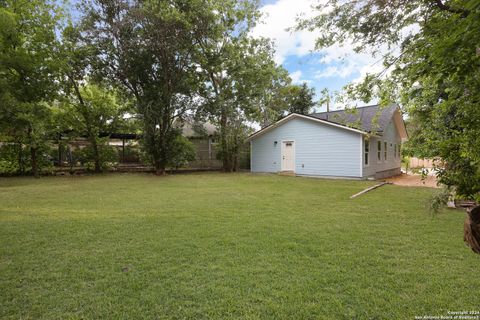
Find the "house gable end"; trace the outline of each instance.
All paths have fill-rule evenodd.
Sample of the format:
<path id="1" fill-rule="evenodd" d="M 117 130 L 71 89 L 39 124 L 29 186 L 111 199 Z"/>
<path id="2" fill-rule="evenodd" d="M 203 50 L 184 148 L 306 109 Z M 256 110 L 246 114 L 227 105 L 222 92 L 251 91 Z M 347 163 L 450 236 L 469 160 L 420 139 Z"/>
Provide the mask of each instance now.
<path id="1" fill-rule="evenodd" d="M 339 124 L 334 123 L 324 120 L 309 116 L 293 113 L 267 127 L 256 132 L 247 138 L 246 141 L 251 141 L 264 134 L 280 126 L 293 119 L 302 119 L 314 122 L 323 125 L 335 127 L 344 130 L 361 134 L 367 134 L 366 132 L 352 128 Z"/>

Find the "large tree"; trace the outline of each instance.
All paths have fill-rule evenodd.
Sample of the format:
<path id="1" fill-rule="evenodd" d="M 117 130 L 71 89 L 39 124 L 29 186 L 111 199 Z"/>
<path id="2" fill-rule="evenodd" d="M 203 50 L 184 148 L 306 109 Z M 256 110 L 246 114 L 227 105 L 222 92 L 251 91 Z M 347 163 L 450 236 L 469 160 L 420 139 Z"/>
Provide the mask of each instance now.
<path id="1" fill-rule="evenodd" d="M 278 66 L 271 75 L 269 83 L 265 86 L 263 95 L 259 103 L 259 108 L 260 116 L 258 117 L 258 121 L 263 129 L 264 128 L 277 121 L 282 117 L 286 115 L 289 106 L 286 103 L 285 95 L 292 81 L 287 70 L 281 66 Z"/>
<path id="2" fill-rule="evenodd" d="M 124 117 L 129 111 L 129 101 L 123 97 L 121 93 L 104 81 L 93 82 L 91 78 L 95 75 L 94 71 L 98 66 L 98 56 L 101 51 L 83 38 L 79 27 L 75 27 L 71 22 L 63 29 L 61 50 L 62 64 L 62 102 L 60 112 L 60 126 L 62 130 L 70 132 L 70 136 L 83 136 L 88 140 L 91 160 L 94 164 L 94 171 L 98 173 L 104 168 L 105 160 L 103 156 L 108 150 L 107 140 L 110 134 L 120 131 L 125 125 Z"/>
<path id="3" fill-rule="evenodd" d="M 438 172 L 439 181 L 453 189 L 458 196 L 480 199 L 480 107 L 480 3 L 476 0 L 436 0 L 388 1 L 368 0 L 350 1 L 330 0 L 315 7 L 319 13 L 316 17 L 299 22 L 299 28 L 317 29 L 321 35 L 317 42 L 318 50 L 336 43 L 353 44 L 357 52 L 369 51 L 382 58 L 385 68 L 382 72 L 367 75 L 362 83 L 349 85 L 346 92 L 353 98 L 367 101 L 377 97 L 383 103 L 400 101 L 417 129 L 410 133 L 409 149 L 417 156 L 440 159 L 444 165 Z M 480 222 L 479 210 L 471 210 L 469 226 L 476 229 L 476 236 L 480 238 Z M 475 249 L 480 253 L 479 238 Z"/>
<path id="4" fill-rule="evenodd" d="M 306 82 L 301 85 L 291 85 L 284 88 L 283 93 L 288 113 L 309 114 L 312 110 L 312 108 L 317 104 L 314 100 L 315 92 L 314 88 L 309 88 Z"/>
<path id="5" fill-rule="evenodd" d="M 117 91 L 98 84 L 89 83 L 79 86 L 78 91 L 70 95 L 65 99 L 61 109 L 61 115 L 62 127 L 70 131 L 74 132 L 77 137 L 85 137 L 89 143 L 89 160 L 93 162 L 95 172 L 101 172 L 105 167 L 107 159 L 105 155 L 109 153 L 108 139 L 112 133 L 120 132 L 125 122 L 124 117 L 128 111 L 128 106 Z"/>
<path id="6" fill-rule="evenodd" d="M 95 77 L 104 76 L 121 85 L 135 97 L 137 112 L 143 123 L 143 143 L 157 174 L 164 174 L 168 162 L 175 154 L 177 137 L 181 133 L 174 124 L 195 106 L 194 93 L 198 82 L 196 78 L 195 66 L 192 62 L 192 53 L 195 45 L 194 26 L 191 22 L 196 16 L 196 12 L 202 7 L 199 1 L 125 1 L 94 0 L 83 3 L 82 10 L 85 14 L 82 22 L 83 38 L 99 50 L 98 59 L 94 72 Z"/>
<path id="7" fill-rule="evenodd" d="M 39 173 L 39 169 L 46 146 L 46 141 L 53 131 L 51 106 L 57 92 L 56 87 L 56 81 L 59 69 L 58 46 L 56 32 L 62 17 L 60 10 L 55 1 L 47 1 L 39 0 L 25 1 L 5 0 L 0 2 L 0 129 L 9 140 L 17 145 L 19 150 L 19 168 L 22 168 L 20 156 L 26 147 L 29 151 L 29 157 L 32 174 L 37 177 Z"/>
<path id="8" fill-rule="evenodd" d="M 279 120 L 289 114 L 294 113 L 306 115 L 312 112 L 313 107 L 318 103 L 314 100 L 315 92 L 314 88 L 309 88 L 306 83 L 299 85 L 295 84 L 291 84 L 291 80 L 288 76 L 282 79 L 283 67 L 279 71 L 279 76 L 272 77 L 272 85 L 264 88 L 266 101 L 261 104 L 262 115 L 260 122 L 262 128 L 267 126 Z"/>
<path id="9" fill-rule="evenodd" d="M 220 137 L 219 154 L 223 164 L 223 170 L 228 172 L 237 170 L 238 154 L 244 143 L 244 139 L 248 133 L 248 121 L 261 121 L 261 106 L 267 99 L 268 91 L 279 71 L 273 60 L 273 50 L 272 43 L 266 39 L 254 39 L 248 35 L 259 17 L 257 1 L 244 0 L 242 1 L 228 0 L 226 1 L 213 1 L 206 5 L 200 13 L 196 22 L 198 29 L 206 31 L 197 33 L 196 59 L 203 86 L 200 92 L 204 106 L 211 121 L 217 125 Z"/>

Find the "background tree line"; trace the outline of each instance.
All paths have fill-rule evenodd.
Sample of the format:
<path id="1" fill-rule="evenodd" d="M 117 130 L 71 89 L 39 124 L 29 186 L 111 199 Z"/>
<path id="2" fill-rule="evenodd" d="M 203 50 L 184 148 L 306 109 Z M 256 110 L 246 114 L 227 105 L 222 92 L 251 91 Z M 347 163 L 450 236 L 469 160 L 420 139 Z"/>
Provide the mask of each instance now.
<path id="1" fill-rule="evenodd" d="M 68 10 L 56 1 L 29 1 L 1 0 L 0 6 L 0 134 L 3 144 L 0 157 L 13 173 L 30 173 L 38 177 L 42 167 L 48 163 L 47 155 L 53 141 L 58 141 L 59 147 L 70 139 L 83 137 L 90 143 L 85 155 L 92 161 L 95 172 L 102 172 L 109 157 L 108 136 L 114 132 L 138 132 L 142 137 L 141 144 L 148 162 L 153 165 L 157 174 L 161 174 L 190 147 L 181 134 L 181 123 L 188 114 L 200 122 L 209 121 L 216 126 L 219 137 L 219 155 L 225 171 L 237 171 L 238 155 L 246 136 L 252 131 L 250 123 L 259 123 L 264 127 L 289 112 L 308 113 L 313 105 L 314 89 L 293 84 L 287 71 L 273 62 L 274 47 L 270 39 L 253 39 L 249 34 L 260 18 L 257 1 L 247 0 L 204 1 L 200 0 L 152 1 L 100 0 L 85 0 L 76 7 L 78 19 L 73 20 Z"/>

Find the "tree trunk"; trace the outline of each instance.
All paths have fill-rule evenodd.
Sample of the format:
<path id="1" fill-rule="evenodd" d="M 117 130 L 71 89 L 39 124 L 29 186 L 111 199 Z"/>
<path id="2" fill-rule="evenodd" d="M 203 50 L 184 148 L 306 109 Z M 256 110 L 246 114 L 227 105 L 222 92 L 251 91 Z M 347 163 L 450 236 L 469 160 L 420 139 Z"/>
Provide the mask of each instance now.
<path id="1" fill-rule="evenodd" d="M 227 171 L 228 163 L 227 158 L 227 154 L 226 131 L 226 125 L 227 119 L 224 111 L 222 110 L 220 122 L 221 147 L 222 163 L 222 167 L 223 171 Z"/>
<path id="2" fill-rule="evenodd" d="M 70 174 L 73 175 L 74 173 L 75 160 L 73 157 L 71 147 L 72 146 L 68 145 L 67 150 L 67 156 L 70 169 Z"/>
<path id="3" fill-rule="evenodd" d="M 227 124 L 228 120 L 227 118 L 226 111 L 222 109 L 220 123 L 221 144 L 222 150 L 221 148 L 222 162 L 222 170 L 225 172 L 232 172 L 233 169 L 232 165 L 231 158 L 230 146 L 228 145 L 227 138 Z"/>
<path id="4" fill-rule="evenodd" d="M 62 160 L 63 154 L 62 156 L 63 146 L 61 144 L 61 134 L 59 134 L 58 137 L 58 166 L 61 167 L 63 166 L 63 162 Z"/>
<path id="5" fill-rule="evenodd" d="M 233 162 L 233 170 L 234 172 L 238 172 L 238 153 L 237 151 L 234 155 Z"/>
<path id="6" fill-rule="evenodd" d="M 159 176 L 163 176 L 166 175 L 165 165 L 162 161 L 158 160 L 156 160 L 155 163 L 155 175 Z"/>
<path id="7" fill-rule="evenodd" d="M 30 149 L 31 159 L 31 163 L 32 173 L 35 178 L 39 178 L 38 166 L 37 155 L 37 151 L 38 151 L 36 147 L 31 147 Z"/>
<path id="8" fill-rule="evenodd" d="M 92 139 L 92 145 L 94 156 L 94 167 L 95 173 L 100 173 L 101 171 L 101 167 L 99 151 L 97 141 L 96 143 L 96 139 Z"/>
<path id="9" fill-rule="evenodd" d="M 475 253 L 480 254 L 480 205 L 475 207 L 467 210 L 467 217 L 464 224 L 464 241 Z"/>
<path id="10" fill-rule="evenodd" d="M 18 160 L 19 170 L 18 168 L 19 174 L 23 175 L 25 173 L 25 169 L 23 155 L 23 147 L 21 143 L 18 143 Z"/>
<path id="11" fill-rule="evenodd" d="M 233 172 L 233 167 L 231 162 L 230 159 L 226 158 L 225 160 L 224 158 L 223 165 L 223 171 L 226 172 Z"/>
<path id="12" fill-rule="evenodd" d="M 234 171 L 234 167 L 232 159 L 232 155 L 230 150 L 227 150 L 224 155 L 223 162 L 223 171 L 226 172 L 232 172 Z"/>
<path id="13" fill-rule="evenodd" d="M 161 134 L 158 136 L 160 147 L 156 156 L 155 163 L 155 174 L 158 176 L 162 176 L 166 175 L 166 167 L 168 162 L 167 155 L 167 149 L 168 123 L 168 119 L 167 115 L 163 115 L 161 121 L 161 125 L 159 129 Z"/>

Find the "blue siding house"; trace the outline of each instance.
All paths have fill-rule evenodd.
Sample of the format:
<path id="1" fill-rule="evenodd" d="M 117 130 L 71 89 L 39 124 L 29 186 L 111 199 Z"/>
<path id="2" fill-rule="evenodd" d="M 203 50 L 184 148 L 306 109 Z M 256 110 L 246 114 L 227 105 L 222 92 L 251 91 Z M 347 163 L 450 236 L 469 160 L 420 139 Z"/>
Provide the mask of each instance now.
<path id="1" fill-rule="evenodd" d="M 308 115 L 292 114 L 255 133 L 248 138 L 251 145 L 251 172 L 290 172 L 298 175 L 355 178 L 361 179 L 372 178 L 378 179 L 400 174 L 401 158 L 401 144 L 407 137 L 404 121 L 397 105 L 382 107 L 377 105 L 357 108 L 353 110 L 346 110 L 318 113 Z"/>

